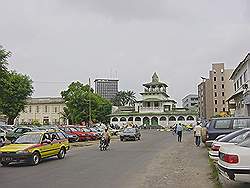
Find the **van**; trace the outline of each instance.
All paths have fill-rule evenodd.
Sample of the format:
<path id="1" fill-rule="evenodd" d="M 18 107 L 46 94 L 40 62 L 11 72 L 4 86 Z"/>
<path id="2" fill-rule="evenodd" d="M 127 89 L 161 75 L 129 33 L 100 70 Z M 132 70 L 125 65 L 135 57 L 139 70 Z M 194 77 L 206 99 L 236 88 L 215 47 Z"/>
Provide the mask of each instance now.
<path id="1" fill-rule="evenodd" d="M 228 117 L 226 118 L 213 118 L 210 122 L 206 127 L 206 131 L 204 135 L 203 133 L 203 141 L 205 140 L 206 142 L 209 141 L 215 140 L 218 136 L 222 135 L 226 135 L 237 130 L 245 128 L 250 128 L 250 117 Z"/>

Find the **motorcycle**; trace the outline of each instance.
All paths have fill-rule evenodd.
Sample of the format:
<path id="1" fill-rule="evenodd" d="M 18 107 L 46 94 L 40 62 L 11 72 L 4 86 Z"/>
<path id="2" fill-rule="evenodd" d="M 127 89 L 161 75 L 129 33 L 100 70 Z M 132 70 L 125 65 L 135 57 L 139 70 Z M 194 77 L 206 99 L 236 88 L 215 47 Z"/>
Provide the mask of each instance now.
<path id="1" fill-rule="evenodd" d="M 104 137 L 103 136 L 100 140 L 100 147 L 99 145 L 100 151 L 104 151 L 107 150 L 108 145 Z"/>

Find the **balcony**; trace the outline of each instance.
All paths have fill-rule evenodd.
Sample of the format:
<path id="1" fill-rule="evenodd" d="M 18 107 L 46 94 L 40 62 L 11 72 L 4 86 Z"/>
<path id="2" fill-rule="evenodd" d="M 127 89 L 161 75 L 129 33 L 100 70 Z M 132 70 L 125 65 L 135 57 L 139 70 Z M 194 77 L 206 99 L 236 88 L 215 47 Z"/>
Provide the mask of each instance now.
<path id="1" fill-rule="evenodd" d="M 140 107 L 139 110 L 140 113 L 147 113 L 151 112 L 158 113 L 164 112 L 164 108 L 162 107 Z"/>

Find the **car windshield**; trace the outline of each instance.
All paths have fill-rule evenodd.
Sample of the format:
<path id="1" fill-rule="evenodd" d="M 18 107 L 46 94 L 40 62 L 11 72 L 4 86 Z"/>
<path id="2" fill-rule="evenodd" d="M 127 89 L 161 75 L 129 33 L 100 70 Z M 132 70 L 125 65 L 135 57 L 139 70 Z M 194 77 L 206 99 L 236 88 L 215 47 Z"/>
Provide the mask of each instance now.
<path id="1" fill-rule="evenodd" d="M 80 131 L 82 131 L 77 129 L 78 128 L 71 127 L 70 130 L 75 132 Z"/>
<path id="2" fill-rule="evenodd" d="M 229 134 L 224 137 L 220 139 L 219 138 L 219 142 L 228 142 L 236 137 L 245 133 L 250 130 L 246 130 L 242 129 L 243 130 L 239 130 Z"/>
<path id="3" fill-rule="evenodd" d="M 133 128 L 126 128 L 124 131 L 124 133 L 133 133 L 137 131 Z"/>
<path id="4" fill-rule="evenodd" d="M 42 134 L 26 134 L 28 135 L 24 135 L 18 138 L 14 143 L 17 144 L 38 144 L 40 143 Z"/>
<path id="5" fill-rule="evenodd" d="M 94 128 L 90 128 L 90 129 L 92 132 L 96 132 L 98 131 Z"/>
<path id="6" fill-rule="evenodd" d="M 88 129 L 85 128 L 81 129 L 85 132 L 92 132 Z"/>

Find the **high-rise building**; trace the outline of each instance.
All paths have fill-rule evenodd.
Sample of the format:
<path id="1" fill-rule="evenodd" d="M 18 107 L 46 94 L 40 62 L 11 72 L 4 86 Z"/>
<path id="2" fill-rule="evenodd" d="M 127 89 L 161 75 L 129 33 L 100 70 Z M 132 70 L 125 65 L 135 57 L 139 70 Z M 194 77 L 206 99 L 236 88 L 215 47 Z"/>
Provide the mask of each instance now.
<path id="1" fill-rule="evenodd" d="M 182 99 L 182 107 L 185 108 L 197 108 L 198 106 L 198 95 L 196 94 L 190 94 L 186 96 Z"/>
<path id="2" fill-rule="evenodd" d="M 229 79 L 233 71 L 233 69 L 225 69 L 224 67 L 224 63 L 215 63 L 217 64 L 212 64 L 212 70 L 209 71 L 209 78 L 203 78 L 203 82 L 198 85 L 198 99 L 199 115 L 202 120 L 205 119 L 209 119 L 214 116 L 219 115 L 222 113 L 228 113 L 229 110 L 228 107 L 227 99 L 232 95 L 233 91 L 233 82 Z"/>
<path id="3" fill-rule="evenodd" d="M 109 100 L 111 100 L 115 97 L 118 92 L 118 84 L 119 80 L 111 79 L 97 79 L 93 82 L 95 82 L 95 93 L 96 93 Z"/>

